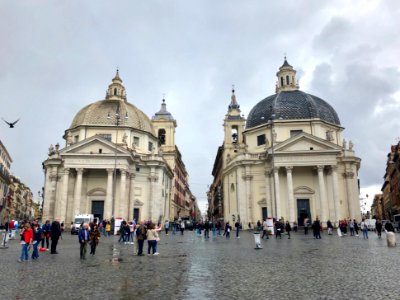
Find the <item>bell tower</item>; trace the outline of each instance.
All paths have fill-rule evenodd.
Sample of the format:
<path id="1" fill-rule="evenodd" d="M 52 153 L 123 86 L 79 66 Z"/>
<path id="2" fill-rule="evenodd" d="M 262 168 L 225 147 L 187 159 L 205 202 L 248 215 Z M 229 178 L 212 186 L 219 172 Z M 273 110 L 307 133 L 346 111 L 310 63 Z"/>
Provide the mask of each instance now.
<path id="1" fill-rule="evenodd" d="M 238 103 L 236 99 L 235 90 L 233 86 L 232 90 L 231 101 L 228 107 L 228 111 L 225 117 L 223 127 L 224 125 L 224 146 L 225 150 L 225 153 L 232 155 L 245 146 L 243 133 L 246 119 L 241 115 L 240 105 Z"/>
<path id="2" fill-rule="evenodd" d="M 127 100 L 125 88 L 122 83 L 122 81 L 120 77 L 119 76 L 119 70 L 117 69 L 115 77 L 112 79 L 112 83 L 110 84 L 106 93 L 106 100 L 121 100 L 126 102 Z"/>
<path id="3" fill-rule="evenodd" d="M 152 117 L 152 121 L 155 131 L 155 133 L 158 138 L 158 143 L 160 148 L 164 152 L 169 152 L 175 150 L 175 128 L 177 127 L 177 123 L 170 112 L 167 112 L 165 99 L 163 99 L 160 110 Z"/>
<path id="4" fill-rule="evenodd" d="M 279 70 L 276 75 L 277 77 L 276 89 L 276 93 L 278 93 L 282 91 L 294 91 L 299 89 L 299 86 L 296 77 L 296 71 L 287 61 L 286 57 L 285 55 L 283 64 L 279 69 Z"/>

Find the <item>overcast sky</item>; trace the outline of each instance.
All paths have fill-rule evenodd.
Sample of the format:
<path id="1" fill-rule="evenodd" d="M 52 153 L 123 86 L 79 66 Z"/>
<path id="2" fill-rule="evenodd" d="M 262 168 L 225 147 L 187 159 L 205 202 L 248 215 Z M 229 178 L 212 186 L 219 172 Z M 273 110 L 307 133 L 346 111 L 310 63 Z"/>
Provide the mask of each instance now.
<path id="1" fill-rule="evenodd" d="M 276 71 L 282 65 L 284 53 L 298 72 L 301 89 L 324 99 L 334 107 L 345 129 L 344 137 L 353 141 L 356 154 L 363 160 L 359 175 L 362 188 L 362 197 L 380 190 L 385 170 L 386 155 L 391 145 L 398 141 L 400 120 L 400 71 L 399 64 L 400 42 L 400 1 L 197 1 L 0 1 L 0 115 L 10 121 L 21 118 L 15 129 L 8 129 L 6 124 L 0 125 L 0 140 L 4 143 L 12 157 L 12 172 L 31 188 L 36 199 L 44 181 L 41 162 L 46 159 L 48 146 L 58 142 L 64 146 L 63 134 L 80 108 L 103 98 L 118 65 L 130 101 L 150 117 L 159 110 L 164 93 L 168 109 L 177 121 L 176 140 L 190 176 L 190 185 L 204 212 L 207 186 L 212 182 L 211 173 L 216 152 L 223 140 L 222 124 L 230 99 L 231 84 L 235 84 L 237 99 L 246 117 L 255 104 L 275 91 Z"/>

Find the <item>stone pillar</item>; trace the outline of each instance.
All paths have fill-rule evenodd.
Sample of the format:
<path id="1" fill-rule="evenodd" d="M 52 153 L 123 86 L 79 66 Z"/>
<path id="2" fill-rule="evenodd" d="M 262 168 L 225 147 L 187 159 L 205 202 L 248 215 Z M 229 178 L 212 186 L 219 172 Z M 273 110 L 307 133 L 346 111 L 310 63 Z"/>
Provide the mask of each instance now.
<path id="1" fill-rule="evenodd" d="M 83 168 L 78 168 L 76 169 L 77 173 L 77 176 L 75 184 L 74 201 L 73 218 L 76 214 L 85 213 L 87 212 L 81 212 L 80 209 L 81 205 L 82 185 Z"/>
<path id="2" fill-rule="evenodd" d="M 273 170 L 274 174 L 274 185 L 275 195 L 274 199 L 276 207 L 276 217 L 278 220 L 282 217 L 281 212 L 280 198 L 279 179 L 279 167 L 275 167 Z"/>
<path id="3" fill-rule="evenodd" d="M 149 178 L 148 178 L 150 182 L 150 189 L 148 207 L 148 220 L 153 220 L 151 221 L 156 222 L 158 217 L 153 215 L 153 208 L 155 200 L 153 198 L 155 194 L 156 186 L 157 180 L 158 182 L 158 177 L 156 173 L 156 169 L 155 167 L 151 167 Z"/>
<path id="4" fill-rule="evenodd" d="M 61 201 L 60 199 L 58 209 L 57 215 L 60 219 L 60 221 L 64 221 L 64 224 L 66 224 L 67 219 L 67 211 L 68 191 L 68 187 L 69 175 L 70 171 L 69 168 L 65 168 L 64 171 L 63 177 L 62 194 Z"/>
<path id="5" fill-rule="evenodd" d="M 104 218 L 108 220 L 110 220 L 113 215 L 112 208 L 113 202 L 112 204 L 112 200 L 113 194 L 112 196 L 113 190 L 113 174 L 114 170 L 112 169 L 107 169 L 107 183 L 106 196 L 104 208 Z"/>
<path id="6" fill-rule="evenodd" d="M 128 216 L 129 220 L 133 220 L 134 203 L 135 183 L 135 179 L 136 175 L 133 173 L 131 173 L 130 176 L 130 187 L 129 204 L 129 209 Z M 137 224 L 140 220 L 136 220 Z"/>
<path id="7" fill-rule="evenodd" d="M 267 171 L 265 171 L 265 176 L 266 180 L 265 184 L 266 188 L 265 193 L 266 197 L 267 209 L 268 217 L 274 215 L 273 208 L 274 210 L 273 199 L 273 194 L 271 182 L 271 173 Z"/>
<path id="8" fill-rule="evenodd" d="M 348 215 L 346 216 L 347 215 L 343 216 L 346 218 L 350 217 L 351 219 L 355 219 L 356 217 L 354 210 L 354 206 L 352 202 L 353 200 L 352 186 L 352 182 L 354 177 L 354 173 L 350 171 L 346 171 L 343 175 L 345 179 L 346 183 L 347 205 L 348 203 Z"/>
<path id="9" fill-rule="evenodd" d="M 286 166 L 287 179 L 288 197 L 288 220 L 293 226 L 293 222 L 295 222 L 295 215 L 294 204 L 293 185 L 292 173 L 293 167 L 291 166 Z"/>
<path id="10" fill-rule="evenodd" d="M 335 213 L 335 221 L 338 226 L 338 222 L 341 218 L 340 205 L 339 192 L 338 187 L 338 183 L 337 166 L 333 165 L 332 167 L 331 165 L 332 175 L 332 182 L 333 194 L 333 198 Z"/>
<path id="11" fill-rule="evenodd" d="M 43 223 L 47 220 L 49 219 L 50 207 L 50 171 L 48 166 L 46 166 L 45 169 L 45 179 L 43 201 L 43 206 L 42 221 Z"/>
<path id="12" fill-rule="evenodd" d="M 127 173 L 126 170 L 121 170 L 121 174 L 120 191 L 119 213 L 119 216 L 124 218 L 125 220 L 128 216 L 128 211 L 127 213 L 128 205 L 128 200 L 126 196 L 126 177 Z"/>
<path id="13" fill-rule="evenodd" d="M 49 178 L 50 180 L 50 188 L 48 200 L 49 200 L 49 217 L 50 219 L 54 219 L 57 217 L 56 214 L 56 191 L 57 187 L 58 171 L 58 167 L 53 165 L 51 174 Z"/>
<path id="14" fill-rule="evenodd" d="M 251 174 L 250 166 L 246 166 L 244 170 L 245 172 L 243 179 L 245 180 L 246 194 L 246 204 L 247 210 L 245 210 L 246 212 L 246 216 L 243 216 L 244 218 L 240 220 L 243 224 L 243 226 L 248 224 L 248 222 L 253 222 L 253 216 L 252 218 L 253 212 L 253 198 L 251 185 L 251 181 L 253 177 Z"/>
<path id="15" fill-rule="evenodd" d="M 326 194 L 324 178 L 324 166 L 317 166 L 318 174 L 319 189 L 320 207 L 320 212 L 316 212 L 319 216 L 321 223 L 326 223 L 327 219 L 327 211 Z"/>

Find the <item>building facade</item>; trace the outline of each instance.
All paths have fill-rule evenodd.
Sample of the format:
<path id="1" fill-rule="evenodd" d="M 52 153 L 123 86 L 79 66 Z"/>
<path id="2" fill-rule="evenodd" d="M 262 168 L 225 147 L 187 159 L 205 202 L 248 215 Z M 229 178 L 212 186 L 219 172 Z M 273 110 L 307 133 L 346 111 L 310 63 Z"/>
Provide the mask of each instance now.
<path id="1" fill-rule="evenodd" d="M 6 148 L 0 140 L 0 222 L 3 222 L 3 220 L 8 220 L 11 201 L 9 195 L 10 175 L 10 171 L 12 159 Z"/>
<path id="2" fill-rule="evenodd" d="M 250 112 L 246 121 L 242 114 L 234 90 L 224 121 L 224 144 L 219 148 L 214 165 L 213 173 L 214 179 L 208 194 L 209 204 L 209 214 L 231 222 L 239 219 L 245 227 L 267 217 L 279 218 L 302 225 L 305 218 L 319 218 L 325 225 L 328 220 L 335 221 L 345 218 L 360 219 L 359 191 L 357 178 L 361 160 L 355 155 L 353 142 L 342 139 L 343 128 L 335 110 L 326 102 L 320 98 L 300 91 L 296 78 L 296 72 L 286 59 L 278 71 L 277 78 L 276 93 L 257 103 Z"/>
<path id="3" fill-rule="evenodd" d="M 68 224 L 72 221 L 75 215 L 81 213 L 92 213 L 101 219 L 117 218 L 160 221 L 173 215 L 173 185 L 175 180 L 174 165 L 170 163 L 168 153 L 171 152 L 171 157 L 176 157 L 175 133 L 176 121 L 171 117 L 163 123 L 163 119 L 158 112 L 152 122 L 142 111 L 127 101 L 125 89 L 118 71 L 108 88 L 105 99 L 89 104 L 79 111 L 64 134 L 65 146 L 61 149 L 59 145 L 49 147 L 48 157 L 43 164 L 45 175 L 43 214 L 42 220 L 58 218 Z"/>

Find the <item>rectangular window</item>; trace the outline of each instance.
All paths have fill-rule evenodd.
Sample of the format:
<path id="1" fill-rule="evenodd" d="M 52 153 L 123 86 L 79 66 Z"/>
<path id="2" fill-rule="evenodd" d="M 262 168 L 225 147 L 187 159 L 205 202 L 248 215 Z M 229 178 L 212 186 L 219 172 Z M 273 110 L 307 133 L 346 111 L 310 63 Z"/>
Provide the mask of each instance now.
<path id="1" fill-rule="evenodd" d="M 97 134 L 98 136 L 103 138 L 111 142 L 112 136 L 111 134 Z"/>
<path id="2" fill-rule="evenodd" d="M 148 144 L 148 151 L 152 151 L 153 149 L 153 144 L 154 143 L 150 142 Z"/>
<path id="3" fill-rule="evenodd" d="M 134 141 L 133 141 L 135 146 L 138 147 L 139 147 L 140 140 L 139 137 L 134 137 Z"/>
<path id="4" fill-rule="evenodd" d="M 290 136 L 292 137 L 297 135 L 303 132 L 303 130 L 290 130 Z"/>
<path id="5" fill-rule="evenodd" d="M 79 135 L 76 135 L 74 138 L 74 141 L 76 144 L 79 140 Z"/>
<path id="6" fill-rule="evenodd" d="M 258 136 L 257 137 L 257 146 L 263 145 L 266 144 L 266 138 L 265 134 L 263 134 Z"/>

